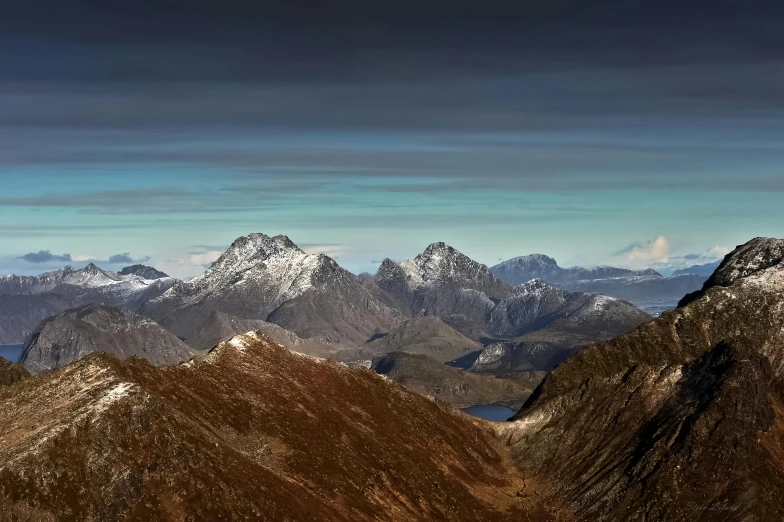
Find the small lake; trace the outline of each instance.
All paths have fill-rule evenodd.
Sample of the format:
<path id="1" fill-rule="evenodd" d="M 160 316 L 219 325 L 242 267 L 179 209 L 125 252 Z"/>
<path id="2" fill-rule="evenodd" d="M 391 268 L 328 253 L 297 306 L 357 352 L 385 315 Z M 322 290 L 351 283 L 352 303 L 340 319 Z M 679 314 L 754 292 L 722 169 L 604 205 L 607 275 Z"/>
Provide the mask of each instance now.
<path id="1" fill-rule="evenodd" d="M 466 408 L 463 408 L 462 411 L 470 415 L 491 421 L 498 422 L 506 421 L 516 413 L 512 410 L 503 406 L 493 405 L 477 405 Z"/>
<path id="2" fill-rule="evenodd" d="M 22 349 L 23 345 L 0 345 L 0 356 L 12 362 L 17 362 Z"/>
<path id="3" fill-rule="evenodd" d="M 658 317 L 665 311 L 673 310 L 677 307 L 678 301 L 632 301 L 633 304 L 647 313 L 654 317 Z"/>

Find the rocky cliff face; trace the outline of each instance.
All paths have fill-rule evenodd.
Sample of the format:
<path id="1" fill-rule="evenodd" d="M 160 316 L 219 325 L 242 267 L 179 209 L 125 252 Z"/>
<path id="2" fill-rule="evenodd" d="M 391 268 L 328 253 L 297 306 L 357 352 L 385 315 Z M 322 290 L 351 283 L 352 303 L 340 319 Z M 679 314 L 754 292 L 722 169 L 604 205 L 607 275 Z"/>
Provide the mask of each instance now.
<path id="1" fill-rule="evenodd" d="M 542 521 L 552 518 L 537 497 L 525 502 L 523 497 L 534 485 L 516 472 L 486 423 L 453 412 L 368 371 L 359 370 L 293 353 L 255 335 L 234 337 L 203 357 L 179 366 L 155 367 L 136 357 L 123 362 L 97 353 L 59 370 L 0 389 L 0 429 L 5 443 L 0 444 L 0 519 L 33 521 L 71 519 L 83 521 L 128 520 L 330 520 L 343 521 L 408 520 Z"/>
<path id="2" fill-rule="evenodd" d="M 214 312 L 219 311 L 243 319 L 263 320 L 278 324 L 304 338 L 314 338 L 324 342 L 356 344 L 363 343 L 377 331 L 387 331 L 400 316 L 372 295 L 363 285 L 359 278 L 343 269 L 327 256 L 306 254 L 284 236 L 269 237 L 260 233 L 239 238 L 205 273 L 188 282 L 180 283 L 161 296 L 147 303 L 140 312 L 159 322 L 178 336 L 187 337 Z"/>
<path id="3" fill-rule="evenodd" d="M 92 304 L 62 313 L 42 321 L 29 337 L 24 345 L 19 362 L 33 374 L 66 365 L 96 351 L 109 353 L 121 359 L 139 355 L 157 365 L 175 364 L 191 358 L 194 354 L 183 342 L 151 320 L 121 308 L 98 304 Z"/>
<path id="4" fill-rule="evenodd" d="M 730 270 L 717 270 L 715 281 L 730 284 L 710 286 L 699 299 L 615 339 L 582 350 L 552 370 L 511 422 L 498 429 L 508 443 L 519 467 L 547 485 L 547 493 L 568 502 L 579 520 L 778 520 L 784 515 L 780 492 L 784 490 L 784 395 L 782 386 L 784 374 L 784 268 L 772 246 L 778 242 L 754 240 L 765 248 L 740 248 L 721 263 Z"/>

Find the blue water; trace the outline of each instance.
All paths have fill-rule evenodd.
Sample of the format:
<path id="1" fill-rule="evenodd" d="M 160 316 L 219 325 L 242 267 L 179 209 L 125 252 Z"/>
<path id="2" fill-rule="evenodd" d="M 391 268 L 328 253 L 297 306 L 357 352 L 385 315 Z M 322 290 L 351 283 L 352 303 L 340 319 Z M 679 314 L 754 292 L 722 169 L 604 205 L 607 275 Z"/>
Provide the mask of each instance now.
<path id="1" fill-rule="evenodd" d="M 514 411 L 506 407 L 494 405 L 476 405 L 467 408 L 463 408 L 462 411 L 470 415 L 491 421 L 498 422 L 505 421 L 514 415 Z"/>
<path id="2" fill-rule="evenodd" d="M 17 362 L 22 349 L 23 345 L 0 345 L 0 356 L 12 362 Z"/>
<path id="3" fill-rule="evenodd" d="M 654 317 L 658 317 L 665 311 L 674 310 L 677 306 L 678 301 L 632 301 L 633 304 L 647 313 Z"/>

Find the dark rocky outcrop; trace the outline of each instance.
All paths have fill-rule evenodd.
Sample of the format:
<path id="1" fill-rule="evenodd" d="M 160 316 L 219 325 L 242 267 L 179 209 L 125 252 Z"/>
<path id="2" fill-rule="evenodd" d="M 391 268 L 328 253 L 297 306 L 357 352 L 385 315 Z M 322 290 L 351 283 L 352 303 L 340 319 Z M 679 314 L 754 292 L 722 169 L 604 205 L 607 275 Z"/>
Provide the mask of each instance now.
<path id="1" fill-rule="evenodd" d="M 121 275 L 136 275 L 145 279 L 152 280 L 169 277 L 167 274 L 152 267 L 140 264 L 124 267 L 119 273 Z"/>
<path id="2" fill-rule="evenodd" d="M 8 361 L 0 356 L 0 386 L 8 386 L 30 377 L 30 373 L 21 365 Z"/>

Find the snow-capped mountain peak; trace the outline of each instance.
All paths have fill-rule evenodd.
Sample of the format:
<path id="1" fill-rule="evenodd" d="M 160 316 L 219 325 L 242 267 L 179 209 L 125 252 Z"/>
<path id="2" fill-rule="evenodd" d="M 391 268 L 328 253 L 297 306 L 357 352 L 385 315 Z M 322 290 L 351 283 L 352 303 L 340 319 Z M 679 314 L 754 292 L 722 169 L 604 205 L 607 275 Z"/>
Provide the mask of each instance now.
<path id="1" fill-rule="evenodd" d="M 301 250 L 286 236 L 280 235 L 272 237 L 257 232 L 238 238 L 207 271 L 191 280 L 190 285 L 207 291 L 214 290 L 222 286 L 241 284 L 247 280 L 262 279 L 278 288 L 280 299 L 290 299 L 302 293 L 312 286 L 312 277 L 316 270 L 328 257 L 320 255 L 308 254 Z"/>
<path id="2" fill-rule="evenodd" d="M 404 261 L 398 264 L 406 275 L 410 286 L 414 287 L 422 285 L 434 285 L 446 283 L 456 283 L 460 286 L 467 287 L 474 286 L 463 284 L 469 282 L 473 283 L 480 282 L 484 284 L 498 282 L 494 276 L 489 272 L 486 266 L 471 259 L 452 247 L 442 242 L 431 243 L 422 253 L 411 260 Z"/>

